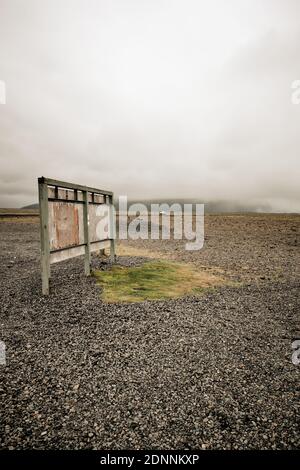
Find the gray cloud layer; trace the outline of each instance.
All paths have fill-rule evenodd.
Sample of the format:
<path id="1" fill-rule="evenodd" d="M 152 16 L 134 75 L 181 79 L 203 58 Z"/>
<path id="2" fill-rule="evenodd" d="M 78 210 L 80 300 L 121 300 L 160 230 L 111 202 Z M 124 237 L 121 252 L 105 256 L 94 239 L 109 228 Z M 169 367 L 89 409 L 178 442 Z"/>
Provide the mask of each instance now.
<path id="1" fill-rule="evenodd" d="M 300 2 L 296 0 L 213 0 L 207 1 L 183 0 L 88 0 L 84 1 L 22 0 L 0 0 L 0 78 L 6 82 L 7 105 L 0 105 L 0 206 L 18 206 L 36 201 L 36 178 L 42 175 L 110 189 L 133 198 L 202 198 L 208 200 L 231 200 L 260 205 L 269 203 L 274 210 L 300 211 L 299 161 L 300 139 L 300 105 L 291 104 L 291 83 L 300 77 Z"/>

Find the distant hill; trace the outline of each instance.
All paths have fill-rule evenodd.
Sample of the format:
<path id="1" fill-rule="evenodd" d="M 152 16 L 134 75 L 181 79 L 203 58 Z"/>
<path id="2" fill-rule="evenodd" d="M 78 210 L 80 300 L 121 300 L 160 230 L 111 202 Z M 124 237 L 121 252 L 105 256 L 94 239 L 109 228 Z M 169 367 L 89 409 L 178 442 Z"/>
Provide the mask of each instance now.
<path id="1" fill-rule="evenodd" d="M 38 203 L 34 203 L 34 204 L 27 205 L 21 208 L 22 209 L 39 209 L 39 205 Z"/>
<path id="2" fill-rule="evenodd" d="M 205 207 L 205 214 L 226 213 L 244 213 L 251 212 L 255 213 L 264 212 L 264 213 L 273 212 L 270 206 L 266 204 L 258 205 L 245 204 L 234 201 L 208 201 L 196 199 L 174 199 L 173 200 L 169 199 L 161 200 L 142 200 L 138 201 L 128 200 L 128 206 L 136 202 L 145 204 L 149 211 L 151 204 L 160 204 L 165 203 L 171 205 L 176 203 L 181 205 L 186 204 L 194 204 L 198 203 L 199 204 L 204 203 Z"/>

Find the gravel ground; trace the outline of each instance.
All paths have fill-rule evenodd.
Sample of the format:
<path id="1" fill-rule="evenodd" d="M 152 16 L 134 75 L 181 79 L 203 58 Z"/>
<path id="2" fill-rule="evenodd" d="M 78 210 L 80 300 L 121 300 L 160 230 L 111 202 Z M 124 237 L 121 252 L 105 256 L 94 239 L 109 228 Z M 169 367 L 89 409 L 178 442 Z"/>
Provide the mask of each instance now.
<path id="1" fill-rule="evenodd" d="M 299 386 L 300 368 L 291 363 L 291 342 L 300 332 L 299 303 L 299 216 L 264 216 L 206 216 L 206 246 L 199 252 L 183 252 L 180 242 L 135 242 L 134 246 L 144 247 L 218 272 L 238 281 L 240 286 L 218 288 L 201 296 L 168 301 L 145 302 L 136 304 L 103 304 L 94 278 L 84 278 L 82 258 L 75 259 L 52 266 L 51 296 L 42 298 L 39 268 L 39 233 L 37 224 L 0 222 L 1 261 L 0 268 L 1 292 L 0 337 L 7 345 L 7 366 L 0 366 L 0 448 L 31 449 L 125 449 L 195 449 L 294 449 L 300 447 L 299 418 Z M 140 263 L 141 259 L 121 257 L 118 262 L 128 265 Z M 107 262 L 94 257 L 93 266 L 107 268 Z"/>

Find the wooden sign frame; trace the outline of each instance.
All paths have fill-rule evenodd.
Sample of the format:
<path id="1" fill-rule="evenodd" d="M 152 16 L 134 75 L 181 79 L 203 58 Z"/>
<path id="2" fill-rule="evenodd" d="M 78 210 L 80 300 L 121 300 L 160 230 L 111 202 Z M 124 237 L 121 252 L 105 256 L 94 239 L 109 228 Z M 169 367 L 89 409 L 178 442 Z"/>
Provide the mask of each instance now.
<path id="1" fill-rule="evenodd" d="M 91 251 L 101 251 L 109 247 L 111 261 L 115 263 L 115 231 L 113 213 L 113 192 L 46 178 L 41 176 L 38 180 L 40 223 L 42 292 L 44 296 L 49 294 L 50 265 L 57 262 L 77 256 L 84 255 L 85 274 L 89 276 L 91 272 Z M 88 210 L 93 205 L 100 206 L 106 204 L 109 210 L 109 220 L 107 237 L 99 240 L 96 234 L 90 234 L 90 224 L 95 229 L 96 221 L 95 210 Z M 66 225 L 62 227 L 62 219 Z"/>

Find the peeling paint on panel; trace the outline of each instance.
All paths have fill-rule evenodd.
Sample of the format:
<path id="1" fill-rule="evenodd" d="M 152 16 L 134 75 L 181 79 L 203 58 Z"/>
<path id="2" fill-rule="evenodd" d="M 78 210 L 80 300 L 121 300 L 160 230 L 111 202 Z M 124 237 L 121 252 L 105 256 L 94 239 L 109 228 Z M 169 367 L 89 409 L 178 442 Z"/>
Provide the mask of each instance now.
<path id="1" fill-rule="evenodd" d="M 50 240 L 50 250 L 54 250 L 76 245 L 83 243 L 83 224 L 82 205 L 74 203 L 60 202 L 49 202 Z"/>
<path id="2" fill-rule="evenodd" d="M 106 216 L 104 215 L 97 215 L 97 210 L 99 207 L 99 205 L 95 204 L 91 205 L 89 205 L 89 234 L 90 242 L 94 242 L 99 240 L 103 240 L 109 238 L 109 228 L 108 224 L 106 224 L 102 227 L 103 226 L 97 224 Z M 98 226 L 98 233 L 97 232 L 97 226 Z M 108 212 L 107 215 L 108 217 Z"/>

